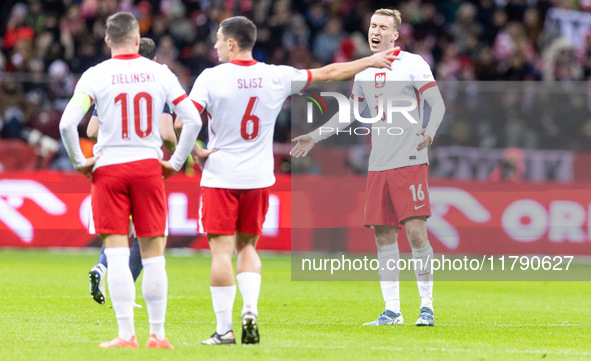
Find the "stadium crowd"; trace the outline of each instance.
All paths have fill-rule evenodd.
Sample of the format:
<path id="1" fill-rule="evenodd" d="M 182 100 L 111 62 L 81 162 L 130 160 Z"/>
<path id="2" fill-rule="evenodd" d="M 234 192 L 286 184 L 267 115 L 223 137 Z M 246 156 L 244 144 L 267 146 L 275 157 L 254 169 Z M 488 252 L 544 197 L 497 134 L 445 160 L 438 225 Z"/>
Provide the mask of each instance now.
<path id="1" fill-rule="evenodd" d="M 215 65 L 217 57 L 213 46 L 218 23 L 230 15 L 246 15 L 258 26 L 258 40 L 253 52 L 256 59 L 272 64 L 287 64 L 299 68 L 317 67 L 335 61 L 344 61 L 368 55 L 367 37 L 368 20 L 377 7 L 395 7 L 402 12 L 403 23 L 397 43 L 404 50 L 420 54 L 430 65 L 438 82 L 483 80 L 528 81 L 552 80 L 565 81 L 581 81 L 591 78 L 591 31 L 577 47 L 544 26 L 548 10 L 552 8 L 591 11 L 590 0 L 449 0 L 363 1 L 345 0 L 301 1 L 279 0 L 123 0 L 4 0 L 0 10 L 0 139 L 16 138 L 43 143 L 48 152 L 57 151 L 54 167 L 68 164 L 64 151 L 55 149 L 59 144 L 58 121 L 80 73 L 110 56 L 104 42 L 104 24 L 107 16 L 118 11 L 131 11 L 140 21 L 141 35 L 152 38 L 157 43 L 157 60 L 169 66 L 188 90 L 202 70 Z M 483 113 L 477 101 L 466 101 L 445 120 L 438 144 L 489 147 L 512 147 L 580 150 L 590 148 L 591 128 L 587 98 L 582 95 L 564 100 L 573 116 L 564 127 L 561 119 L 552 118 L 552 103 L 543 98 L 528 102 L 530 109 L 538 104 L 548 106 L 548 114 L 541 107 L 540 118 L 522 114 L 529 110 L 520 107 L 500 117 L 456 117 L 457 113 Z M 277 120 L 276 142 L 288 142 L 291 135 L 289 106 L 288 102 Z M 504 100 L 513 104 L 524 104 L 519 93 Z"/>

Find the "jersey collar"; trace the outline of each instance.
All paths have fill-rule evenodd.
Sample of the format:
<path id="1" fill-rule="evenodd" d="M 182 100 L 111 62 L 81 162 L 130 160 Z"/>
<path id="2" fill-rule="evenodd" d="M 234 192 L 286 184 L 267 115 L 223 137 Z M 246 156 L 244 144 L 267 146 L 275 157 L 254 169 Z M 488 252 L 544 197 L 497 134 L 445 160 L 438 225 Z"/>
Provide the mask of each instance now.
<path id="1" fill-rule="evenodd" d="M 230 63 L 241 66 L 249 66 L 254 65 L 258 63 L 259 62 L 253 59 L 249 60 L 241 60 L 235 59 L 231 61 L 230 62 Z"/>
<path id="2" fill-rule="evenodd" d="M 400 50 L 394 52 L 393 55 L 396 56 L 400 56 L 402 52 L 402 49 L 398 49 Z M 393 60 L 390 62 L 392 63 L 395 61 Z"/>
<path id="3" fill-rule="evenodd" d="M 111 57 L 115 59 L 126 60 L 135 59 L 141 57 L 141 55 L 137 53 L 133 53 L 135 54 L 122 54 Z"/>

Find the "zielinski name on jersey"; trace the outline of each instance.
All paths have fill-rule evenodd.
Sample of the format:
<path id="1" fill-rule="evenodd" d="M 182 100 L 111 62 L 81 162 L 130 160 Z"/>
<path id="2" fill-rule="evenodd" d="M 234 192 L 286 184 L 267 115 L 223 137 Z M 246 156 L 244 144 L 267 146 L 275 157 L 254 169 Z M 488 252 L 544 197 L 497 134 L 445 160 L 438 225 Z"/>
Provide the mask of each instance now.
<path id="1" fill-rule="evenodd" d="M 116 74 L 112 75 L 112 85 L 121 84 L 149 83 L 156 82 L 154 73 L 134 73 L 132 74 Z"/>

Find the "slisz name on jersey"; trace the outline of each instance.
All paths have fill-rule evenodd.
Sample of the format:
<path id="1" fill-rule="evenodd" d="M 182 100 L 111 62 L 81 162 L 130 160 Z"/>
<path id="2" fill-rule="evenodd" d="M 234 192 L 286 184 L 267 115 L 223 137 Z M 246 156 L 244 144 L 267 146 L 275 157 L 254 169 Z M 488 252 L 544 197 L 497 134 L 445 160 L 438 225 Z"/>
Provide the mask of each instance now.
<path id="1" fill-rule="evenodd" d="M 259 78 L 239 79 L 237 81 L 238 85 L 238 89 L 263 88 L 262 81 L 262 77 L 257 77 Z"/>
<path id="2" fill-rule="evenodd" d="M 112 85 L 121 84 L 128 84 L 141 83 L 156 82 L 154 73 L 135 73 L 131 74 L 112 74 Z"/>

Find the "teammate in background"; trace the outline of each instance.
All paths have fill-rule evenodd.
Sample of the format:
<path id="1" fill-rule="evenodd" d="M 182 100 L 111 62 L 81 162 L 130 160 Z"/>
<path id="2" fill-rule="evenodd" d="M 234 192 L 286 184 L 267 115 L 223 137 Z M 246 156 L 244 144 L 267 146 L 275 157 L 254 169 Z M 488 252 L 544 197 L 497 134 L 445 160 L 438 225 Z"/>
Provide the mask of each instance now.
<path id="1" fill-rule="evenodd" d="M 232 257 L 234 250 L 237 254 L 236 279 L 244 301 L 242 312 L 242 344 L 259 344 L 259 334 L 257 321 L 258 312 L 257 307 L 261 283 L 261 262 L 255 248 L 260 235 L 268 207 L 269 187 L 275 183 L 273 153 L 273 135 L 276 118 L 286 98 L 301 91 L 312 81 L 340 80 L 348 78 L 368 67 L 389 67 L 395 58 L 391 50 L 352 62 L 329 65 L 319 69 L 300 70 L 287 66 L 275 66 L 257 62 L 252 56 L 252 49 L 256 40 L 256 26 L 247 18 L 239 16 L 222 21 L 217 33 L 216 48 L 221 65 L 203 71 L 194 84 L 190 96 L 200 111 L 206 111 L 209 118 L 209 150 L 194 148 L 193 157 L 204 169 L 201 181 L 202 191 L 202 224 L 208 236 L 212 257 L 210 280 L 213 306 L 217 322 L 216 331 L 202 344 L 235 344 L 235 338 L 232 328 L 232 310 L 236 293 Z"/>
<path id="2" fill-rule="evenodd" d="M 138 348 L 134 325 L 134 310 L 135 288 L 129 265 L 130 250 L 128 245 L 129 215 L 133 217 L 135 232 L 139 239 L 144 274 L 142 288 L 149 316 L 150 332 L 147 348 L 172 348 L 165 336 L 164 327 L 168 284 L 163 253 L 166 243 L 165 229 L 167 212 L 163 180 L 178 171 L 189 154 L 201 127 L 199 114 L 174 75 L 167 67 L 142 57 L 138 53 L 140 39 L 138 22 L 131 13 L 119 12 L 107 18 L 105 41 L 113 57 L 89 69 L 82 75 L 60 121 L 60 132 L 69 155 L 77 170 L 92 181 L 92 203 L 94 224 L 104 243 L 109 267 L 107 281 L 119 328 L 118 337 L 109 342 L 100 343 L 100 347 Z M 159 117 L 166 102 L 185 122 L 177 148 L 169 161 L 162 161 L 162 141 L 159 130 Z M 100 134 L 93 153 L 98 155 L 86 160 L 80 148 L 77 126 L 93 102 L 97 103 L 100 122 Z"/>
<path id="3" fill-rule="evenodd" d="M 103 244 L 100 252 L 98 264 L 89 272 L 90 286 L 90 293 L 96 303 L 104 304 L 106 300 L 105 285 L 105 279 L 108 267 L 107 259 L 104 252 L 105 248 Z M 176 147 L 177 140 L 173 125 L 173 118 L 169 107 L 165 103 L 160 119 L 160 132 L 164 146 L 172 155 Z M 134 237 L 133 244 L 131 248 L 129 266 L 135 283 L 140 274 L 142 269 L 141 257 L 138 238 Z M 139 54 L 144 57 L 156 61 L 156 47 L 154 41 L 149 38 L 142 37 L 140 40 L 139 50 Z M 96 142 L 99 134 L 99 121 L 96 106 L 86 129 L 87 137 Z M 133 233 L 133 223 L 130 221 L 130 238 Z M 94 224 L 90 228 L 94 229 Z"/>
<path id="4" fill-rule="evenodd" d="M 351 109 L 353 113 L 353 102 L 359 101 L 359 114 L 368 106 L 372 117 L 376 117 L 379 98 L 385 98 L 390 95 L 403 96 L 419 100 L 418 107 L 408 113 L 419 122 L 412 124 L 399 113 L 393 115 L 393 124 L 386 124 L 384 120 L 373 123 L 372 127 L 382 127 L 403 128 L 404 134 L 393 136 L 384 131 L 372 132 L 372 148 L 370 154 L 366 194 L 364 224 L 374 229 L 380 267 L 379 276 L 386 309 L 376 320 L 365 325 L 403 324 L 399 296 L 399 269 L 388 270 L 387 264 L 397 264 L 399 253 L 397 242 L 398 230 L 404 227 L 411 247 L 413 258 L 424 268 L 415 270 L 421 302 L 417 326 L 434 326 L 432 298 L 433 278 L 430 262 L 433 258 L 433 251 L 427 238 L 426 219 L 431 215 L 428 188 L 428 147 L 431 143 L 445 112 L 443 100 L 428 64 L 419 55 L 401 52 L 389 71 L 370 68 L 356 75 L 351 97 Z M 369 46 L 374 53 L 393 47 L 399 35 L 398 30 L 401 24 L 400 11 L 380 8 L 372 16 L 368 33 Z M 333 133 L 324 132 L 320 133 L 319 128 L 308 134 L 293 139 L 296 143 L 291 153 L 295 157 L 306 156 L 316 143 L 347 127 L 351 123 L 338 123 L 338 114 L 321 127 L 336 129 Z M 422 129 L 423 100 L 427 101 L 432 109 L 427 129 Z"/>

